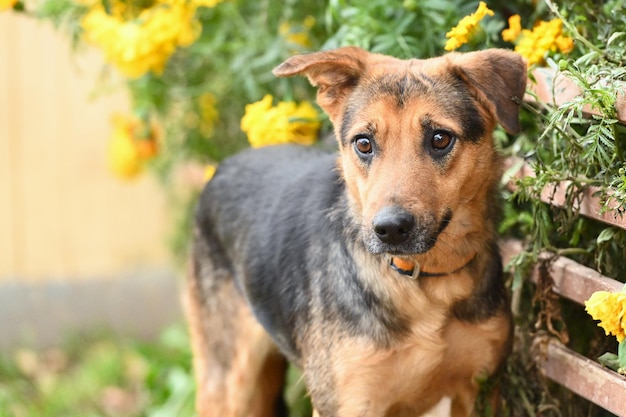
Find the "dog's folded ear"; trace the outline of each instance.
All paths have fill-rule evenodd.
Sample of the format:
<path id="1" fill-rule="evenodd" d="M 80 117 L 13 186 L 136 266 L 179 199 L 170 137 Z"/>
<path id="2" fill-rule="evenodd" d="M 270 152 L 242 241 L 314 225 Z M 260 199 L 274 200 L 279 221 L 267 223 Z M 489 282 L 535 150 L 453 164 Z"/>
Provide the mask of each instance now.
<path id="1" fill-rule="evenodd" d="M 303 74 L 307 76 L 311 83 L 318 88 L 317 102 L 333 121 L 342 111 L 344 99 L 354 88 L 365 71 L 368 53 L 359 47 L 345 47 L 333 50 L 292 56 L 273 70 L 274 75 L 281 77 Z"/>
<path id="2" fill-rule="evenodd" d="M 488 50 L 458 54 L 450 54 L 458 76 L 462 78 L 471 86 L 477 89 L 479 99 L 494 115 L 503 128 L 510 133 L 516 133 L 520 131 L 519 116 L 519 108 L 526 89 L 527 79 L 527 67 L 521 55 L 512 51 L 501 49 L 488 49 Z"/>

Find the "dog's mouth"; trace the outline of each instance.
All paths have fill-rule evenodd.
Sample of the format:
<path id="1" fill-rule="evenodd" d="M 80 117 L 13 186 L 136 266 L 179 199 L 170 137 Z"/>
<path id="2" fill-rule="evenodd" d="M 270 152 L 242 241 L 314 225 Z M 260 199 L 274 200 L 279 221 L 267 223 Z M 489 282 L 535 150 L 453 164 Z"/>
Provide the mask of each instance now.
<path id="1" fill-rule="evenodd" d="M 382 210 L 374 217 L 372 224 L 365 230 L 364 241 L 366 248 L 373 254 L 388 254 L 392 256 L 408 256 L 427 253 L 436 244 L 441 233 L 446 229 L 452 218 L 452 211 L 447 209 L 438 221 L 434 216 L 423 216 L 418 219 L 406 210 L 393 206 Z"/>

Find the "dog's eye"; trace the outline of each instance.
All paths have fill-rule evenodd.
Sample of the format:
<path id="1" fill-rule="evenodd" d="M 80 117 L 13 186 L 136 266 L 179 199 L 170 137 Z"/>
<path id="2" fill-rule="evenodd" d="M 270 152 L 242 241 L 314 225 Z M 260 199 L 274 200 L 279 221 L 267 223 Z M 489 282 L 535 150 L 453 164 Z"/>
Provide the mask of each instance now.
<path id="1" fill-rule="evenodd" d="M 354 146 L 356 150 L 359 154 L 364 155 L 364 156 L 372 153 L 373 149 L 371 140 L 369 138 L 362 136 L 356 138 L 354 142 Z"/>
<path id="2" fill-rule="evenodd" d="M 454 141 L 454 136 L 448 132 L 444 131 L 435 131 L 432 136 L 431 143 L 432 149 L 435 151 L 443 151 L 451 147 Z"/>

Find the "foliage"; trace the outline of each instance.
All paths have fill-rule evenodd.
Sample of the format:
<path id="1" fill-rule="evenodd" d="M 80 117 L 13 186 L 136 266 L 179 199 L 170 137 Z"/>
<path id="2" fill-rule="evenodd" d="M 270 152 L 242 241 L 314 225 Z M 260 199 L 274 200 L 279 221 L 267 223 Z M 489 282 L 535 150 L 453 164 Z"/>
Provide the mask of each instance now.
<path id="1" fill-rule="evenodd" d="M 530 201 L 533 218 L 531 249 L 525 256 L 530 263 L 535 262 L 540 251 L 547 250 L 559 254 L 568 254 L 604 273 L 616 277 L 623 277 L 626 271 L 618 260 L 626 256 L 623 230 L 604 226 L 579 217 L 577 208 L 581 192 L 588 186 L 597 186 L 606 211 L 611 210 L 615 216 L 622 216 L 625 202 L 623 193 L 626 128 L 618 122 L 615 105 L 618 94 L 622 94 L 626 77 L 624 49 L 626 45 L 626 22 L 621 1 L 610 1 L 605 4 L 601 12 L 590 13 L 597 8 L 592 2 L 575 2 L 561 9 L 567 10 L 567 17 L 558 11 L 552 3 L 548 3 L 555 14 L 561 18 L 578 46 L 576 52 L 557 61 L 547 60 L 550 66 L 576 83 L 581 88 L 581 95 L 563 104 L 539 103 L 539 107 L 527 107 L 533 114 L 540 134 L 517 141 L 514 147 L 534 168 L 535 176 L 520 179 L 515 197 L 522 201 Z M 553 209 L 538 201 L 542 191 L 564 181 L 571 181 L 566 194 L 566 209 Z M 593 109 L 596 114 L 586 118 L 588 109 Z"/>

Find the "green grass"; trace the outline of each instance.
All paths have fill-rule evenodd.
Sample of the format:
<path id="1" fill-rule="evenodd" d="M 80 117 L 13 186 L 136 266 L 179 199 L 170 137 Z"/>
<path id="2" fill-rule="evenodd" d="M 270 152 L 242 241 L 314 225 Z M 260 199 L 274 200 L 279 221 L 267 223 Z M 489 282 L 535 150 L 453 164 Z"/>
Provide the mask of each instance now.
<path id="1" fill-rule="evenodd" d="M 195 386 L 190 368 L 191 356 L 188 337 L 183 325 L 166 329 L 157 341 L 149 343 L 107 335 L 74 338 L 61 349 L 42 351 L 20 349 L 10 355 L 0 353 L 0 417 L 190 417 L 195 415 L 193 408 Z"/>
<path id="2" fill-rule="evenodd" d="M 191 352 L 188 334 L 184 325 L 176 325 L 164 330 L 156 341 L 148 342 L 119 337 L 106 332 L 70 339 L 63 348 L 41 351 L 19 349 L 11 354 L 0 352 L 0 417 L 195 417 L 194 404 L 195 387 L 191 367 Z M 292 367 L 288 370 L 285 397 L 292 417 L 307 417 L 311 415 L 311 408 L 300 373 Z"/>

